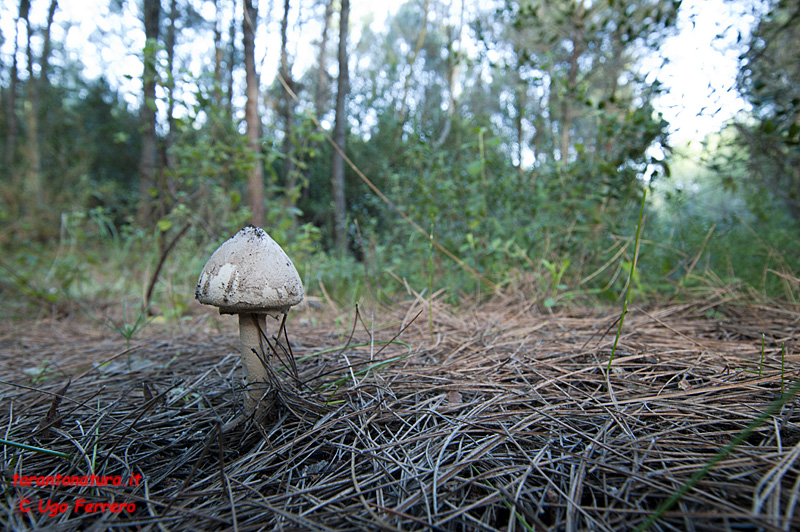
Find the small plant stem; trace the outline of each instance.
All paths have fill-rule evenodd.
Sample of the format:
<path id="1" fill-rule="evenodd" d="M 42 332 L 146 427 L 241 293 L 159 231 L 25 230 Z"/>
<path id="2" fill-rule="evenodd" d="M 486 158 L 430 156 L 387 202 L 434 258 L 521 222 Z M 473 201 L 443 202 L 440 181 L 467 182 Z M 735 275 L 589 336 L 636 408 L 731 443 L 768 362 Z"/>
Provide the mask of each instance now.
<path id="1" fill-rule="evenodd" d="M 783 396 L 784 390 L 785 363 L 785 343 L 782 343 L 781 358 L 781 396 Z"/>
<path id="2" fill-rule="evenodd" d="M 433 292 L 432 288 L 433 282 L 433 232 L 434 224 L 433 217 L 431 217 L 431 227 L 429 241 L 428 280 L 429 316 L 429 328 L 431 343 L 433 343 L 433 324 L 432 315 L 433 311 L 432 306 L 432 298 Z"/>
<path id="3" fill-rule="evenodd" d="M 479 145 L 479 149 L 481 161 L 481 176 L 482 184 L 485 188 L 487 186 L 486 169 L 485 147 L 484 142 L 484 136 L 486 129 L 482 127 L 478 130 Z"/>
<path id="4" fill-rule="evenodd" d="M 610 373 L 611 367 L 613 361 L 623 325 L 625 316 L 627 312 L 628 302 L 634 279 L 634 275 L 638 257 L 640 233 L 647 193 L 647 189 L 645 188 L 642 200 L 638 222 L 635 237 L 634 253 L 627 287 L 623 305 L 623 309 L 614 343 L 612 349 L 612 353 L 607 366 L 607 373 Z"/>
<path id="5" fill-rule="evenodd" d="M 148 313 L 151 300 L 155 285 L 157 282 L 161 271 L 167 257 L 179 240 L 186 232 L 191 227 L 191 223 L 187 223 L 173 238 L 161 253 L 160 257 L 147 289 L 142 305 L 142 313 L 146 315 Z"/>

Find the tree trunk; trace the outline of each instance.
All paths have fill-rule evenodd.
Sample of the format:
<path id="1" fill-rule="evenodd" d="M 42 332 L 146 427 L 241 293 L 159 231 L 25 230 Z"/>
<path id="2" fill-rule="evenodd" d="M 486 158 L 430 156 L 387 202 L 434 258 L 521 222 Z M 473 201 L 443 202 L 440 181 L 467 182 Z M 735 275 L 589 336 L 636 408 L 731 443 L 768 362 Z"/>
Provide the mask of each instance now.
<path id="1" fill-rule="evenodd" d="M 143 12 L 146 40 L 143 57 L 144 66 L 143 73 L 143 92 L 144 100 L 140 110 L 140 119 L 142 123 L 142 147 L 139 165 L 139 201 L 137 211 L 137 221 L 139 225 L 146 226 L 150 224 L 152 211 L 150 190 L 154 187 L 154 177 L 157 165 L 156 106 L 156 52 L 159 35 L 159 23 L 161 11 L 159 0 L 144 0 L 144 8 Z"/>
<path id="2" fill-rule="evenodd" d="M 221 107 L 222 101 L 222 63 L 223 59 L 222 36 L 222 21 L 220 0 L 214 0 L 215 12 L 214 41 L 214 48 L 215 52 L 214 61 L 214 77 L 213 104 L 218 107 Z"/>
<path id="3" fill-rule="evenodd" d="M 575 100 L 577 85 L 577 78 L 579 70 L 579 61 L 580 57 L 583 52 L 583 26 L 586 9 L 583 0 L 578 7 L 576 17 L 575 34 L 571 40 L 573 45 L 572 53 L 569 59 L 569 68 L 567 82 L 567 89 L 561 102 L 561 132 L 560 161 L 565 164 L 568 160 L 569 149 L 571 141 L 571 129 L 573 118 L 573 106 Z"/>
<path id="4" fill-rule="evenodd" d="M 28 15 L 30 4 L 27 0 L 22 0 L 20 7 L 20 16 L 25 20 L 27 31 L 27 39 L 26 46 L 28 78 L 26 85 L 26 101 L 24 107 L 24 113 L 27 125 L 27 134 L 25 148 L 27 165 L 25 175 L 25 182 L 23 187 L 26 197 L 31 199 L 34 206 L 34 210 L 38 210 L 43 205 L 41 178 L 41 168 L 40 149 L 38 140 L 38 93 L 36 80 L 33 69 L 33 55 L 31 47 L 32 26 Z"/>
<path id="5" fill-rule="evenodd" d="M 263 227 L 265 221 L 263 171 L 260 144 L 260 133 L 261 129 L 260 118 L 258 111 L 259 87 L 259 79 L 256 70 L 254 51 L 254 38 L 257 21 L 257 5 L 253 5 L 253 0 L 244 0 L 243 37 L 246 77 L 246 97 L 245 118 L 247 129 L 248 144 L 253 153 L 254 163 L 248 178 L 248 201 L 251 211 L 251 222 L 258 227 Z"/>
<path id="6" fill-rule="evenodd" d="M 51 49 L 51 29 L 57 7 L 57 0 L 52 0 L 49 7 L 47 20 L 43 35 L 44 40 L 42 54 L 40 58 L 40 76 L 41 84 L 44 88 L 49 85 L 48 76 L 49 64 L 49 60 Z"/>
<path id="7" fill-rule="evenodd" d="M 48 74 L 51 49 L 51 30 L 57 5 L 57 0 L 51 0 L 48 10 L 46 25 L 43 31 L 43 45 L 41 55 L 39 59 L 40 70 L 38 79 L 34 77 L 32 67 L 33 58 L 30 49 L 31 28 L 28 22 L 28 68 L 29 76 L 28 83 L 29 105 L 26 105 L 26 116 L 29 133 L 29 138 L 27 154 L 30 165 L 29 170 L 29 176 L 32 193 L 37 211 L 49 200 L 45 196 L 42 184 L 41 147 L 39 140 L 39 122 L 41 102 L 47 102 L 47 96 L 49 92 L 49 83 Z"/>
<path id="8" fill-rule="evenodd" d="M 165 40 L 165 46 L 167 54 L 167 61 L 168 75 L 166 87 L 167 91 L 168 105 L 167 113 L 168 129 L 165 141 L 163 145 L 163 163 L 158 172 L 157 186 L 158 190 L 158 218 L 166 216 L 172 209 L 175 191 L 167 170 L 175 168 L 175 158 L 171 149 L 174 143 L 175 131 L 174 106 L 174 95 L 175 83 L 174 79 L 175 69 L 175 54 L 176 36 L 175 25 L 178 15 L 177 4 L 176 0 L 170 1 L 169 23 Z"/>
<path id="9" fill-rule="evenodd" d="M 293 129 L 294 124 L 293 101 L 291 96 L 285 89 L 283 92 L 283 104 L 282 111 L 285 128 L 285 134 L 283 142 L 282 150 L 284 158 L 284 178 L 287 183 L 292 182 L 295 169 L 293 143 Z M 287 48 L 288 42 L 287 35 L 290 4 L 289 0 L 284 0 L 284 12 L 281 24 L 281 41 L 280 64 L 280 73 L 286 84 L 290 89 L 294 90 L 288 58 Z"/>
<path id="10" fill-rule="evenodd" d="M 233 107 L 232 103 L 233 97 L 233 69 L 236 62 L 236 18 L 232 16 L 229 31 L 229 50 L 227 71 L 228 81 L 227 87 L 226 100 L 225 104 L 227 112 L 227 116 L 231 117 L 233 114 Z"/>
<path id="11" fill-rule="evenodd" d="M 166 144 L 168 167 L 172 167 L 171 161 L 172 157 L 169 151 L 174 141 L 175 126 L 174 113 L 174 95 L 175 83 L 174 79 L 175 69 L 175 52 L 176 38 L 175 25 L 178 15 L 177 4 L 176 0 L 171 0 L 170 5 L 169 24 L 165 41 L 165 45 L 168 61 L 168 80 L 167 84 L 168 96 L 168 110 L 167 114 L 168 126 L 168 130 Z"/>
<path id="12" fill-rule="evenodd" d="M 18 68 L 17 64 L 18 42 L 18 26 L 20 21 L 18 17 L 15 21 L 14 46 L 14 53 L 11 59 L 9 94 L 7 102 L 7 113 L 8 121 L 6 151 L 6 167 L 12 175 L 16 174 L 16 146 L 18 134 L 18 129 L 16 109 L 16 100 L 18 81 Z"/>
<path id="13" fill-rule="evenodd" d="M 578 58 L 577 42 L 573 41 L 575 47 L 572 55 L 570 58 L 570 68 L 568 73 L 567 86 L 567 91 L 562 97 L 561 103 L 560 146 L 560 159 L 562 163 L 568 162 L 568 156 L 571 139 L 570 131 L 572 123 L 572 99 L 574 95 L 575 81 L 577 76 Z"/>
<path id="14" fill-rule="evenodd" d="M 317 81 L 315 95 L 315 109 L 317 118 L 321 119 L 325 111 L 325 103 L 327 100 L 327 63 L 326 58 L 327 48 L 328 32 L 333 9 L 333 0 L 327 0 L 321 37 L 318 61 Z"/>
<path id="15" fill-rule="evenodd" d="M 462 36 L 465 19 L 465 2 L 462 1 L 459 25 L 457 31 L 451 28 L 447 29 L 450 37 L 447 48 L 448 52 L 448 107 L 446 113 L 444 126 L 439 136 L 433 144 L 434 149 L 438 149 L 443 145 L 451 131 L 454 113 L 457 103 L 455 95 L 456 85 L 461 68 L 461 63 L 463 43 Z M 455 51 L 456 45 L 458 41 L 458 51 Z"/>
<path id="16" fill-rule="evenodd" d="M 446 111 L 445 120 L 442 130 L 437 138 L 433 143 L 433 148 L 438 150 L 445 142 L 451 130 L 454 113 L 456 105 L 456 100 L 454 95 L 458 72 L 458 64 L 452 64 L 452 58 L 448 65 L 448 106 Z M 450 53 L 452 56 L 452 49 Z"/>
<path id="17" fill-rule="evenodd" d="M 409 61 L 409 70 L 405 79 L 401 102 L 401 107 L 399 113 L 399 125 L 397 129 L 398 135 L 402 135 L 402 130 L 406 120 L 406 108 L 409 89 L 414 72 L 414 65 L 424 43 L 427 27 L 427 23 L 429 14 L 430 0 L 425 0 L 423 8 L 423 18 L 422 23 L 414 51 Z"/>
<path id="18" fill-rule="evenodd" d="M 518 174 L 518 182 L 520 186 L 524 186 L 523 179 L 524 174 L 523 169 L 524 143 L 524 127 L 523 118 L 525 110 L 527 106 L 527 96 L 526 87 L 519 75 L 519 70 L 517 70 L 515 75 L 516 79 L 516 110 L 515 123 L 517 138 L 517 150 L 518 164 L 517 168 Z"/>
<path id="19" fill-rule="evenodd" d="M 346 246 L 346 209 L 344 163 L 343 154 L 346 143 L 346 126 L 347 122 L 346 109 L 346 96 L 349 89 L 347 44 L 348 24 L 350 4 L 348 0 L 342 0 L 341 7 L 338 58 L 339 69 L 333 140 L 341 151 L 335 149 L 333 155 L 331 179 L 332 183 L 332 194 L 334 205 L 334 234 L 337 251 L 343 253 Z"/>

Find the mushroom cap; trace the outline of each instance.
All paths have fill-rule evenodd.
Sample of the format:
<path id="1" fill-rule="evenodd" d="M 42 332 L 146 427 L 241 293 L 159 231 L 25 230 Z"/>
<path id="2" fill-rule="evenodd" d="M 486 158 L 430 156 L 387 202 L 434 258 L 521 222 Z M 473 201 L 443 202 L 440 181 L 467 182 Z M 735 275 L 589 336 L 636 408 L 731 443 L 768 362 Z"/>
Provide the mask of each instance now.
<path id="1" fill-rule="evenodd" d="M 201 303 L 219 307 L 221 314 L 242 313 L 259 313 L 279 315 L 303 300 L 304 290 L 301 280 L 292 262 L 281 247 L 262 229 L 248 224 L 216 250 L 205 264 L 197 283 L 195 296 Z"/>

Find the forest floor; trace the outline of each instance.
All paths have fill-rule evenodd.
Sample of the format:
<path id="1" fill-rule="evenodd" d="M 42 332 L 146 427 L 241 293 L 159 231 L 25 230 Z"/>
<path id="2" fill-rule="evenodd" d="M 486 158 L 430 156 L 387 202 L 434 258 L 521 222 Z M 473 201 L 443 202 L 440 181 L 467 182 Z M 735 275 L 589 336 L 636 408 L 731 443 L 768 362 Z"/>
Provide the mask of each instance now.
<path id="1" fill-rule="evenodd" d="M 695 476 L 694 485 L 650 527 L 654 530 L 800 530 L 800 410 L 793 390 L 800 370 L 800 308 L 739 303 L 719 297 L 707 301 L 629 309 L 609 372 L 608 368 L 620 309 L 574 309 L 548 313 L 531 305 L 498 300 L 475 307 L 450 308 L 418 297 L 389 310 L 340 313 L 330 308 L 292 310 L 287 329 L 298 372 L 275 371 L 270 418 L 262 425 L 241 420 L 242 386 L 235 318 L 192 308 L 192 315 L 176 323 L 151 323 L 130 342 L 96 321 L 80 318 L 0 321 L 0 439 L 53 451 L 54 455 L 6 445 L 2 448 L 4 496 L 0 521 L 6 530 L 426 530 L 633 530 Z M 733 442 L 739 444 L 724 455 L 718 453 Z"/>

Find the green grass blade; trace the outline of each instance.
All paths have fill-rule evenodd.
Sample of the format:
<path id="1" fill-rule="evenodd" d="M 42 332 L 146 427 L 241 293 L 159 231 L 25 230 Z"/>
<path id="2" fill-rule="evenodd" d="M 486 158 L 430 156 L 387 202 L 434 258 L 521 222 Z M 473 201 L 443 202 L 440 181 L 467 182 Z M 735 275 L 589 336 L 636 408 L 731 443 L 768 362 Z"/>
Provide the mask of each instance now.
<path id="1" fill-rule="evenodd" d="M 50 450 L 42 448 L 14 442 L 3 439 L 0 439 L 0 444 L 21 449 L 49 455 L 67 459 L 71 458 L 71 455 L 64 453 Z"/>
<path id="2" fill-rule="evenodd" d="M 611 355 L 607 368 L 607 373 L 610 373 L 611 367 L 613 361 L 623 325 L 625 316 L 627 312 L 628 303 L 637 263 L 639 248 L 640 232 L 642 224 L 643 215 L 647 194 L 647 189 L 645 188 L 642 200 L 635 238 L 634 253 L 633 259 L 624 301 L 622 315 L 620 319 L 616 336 L 614 342 Z"/>

